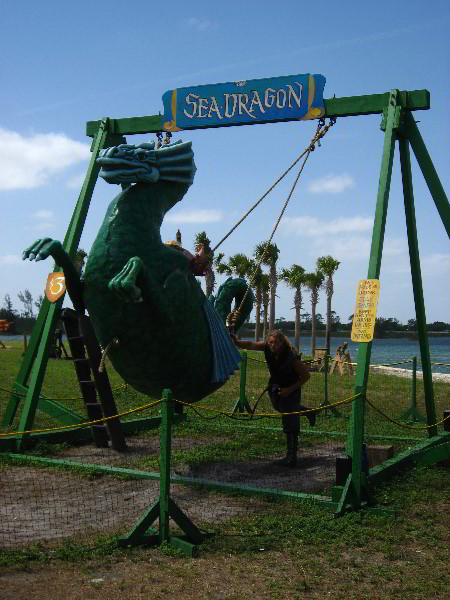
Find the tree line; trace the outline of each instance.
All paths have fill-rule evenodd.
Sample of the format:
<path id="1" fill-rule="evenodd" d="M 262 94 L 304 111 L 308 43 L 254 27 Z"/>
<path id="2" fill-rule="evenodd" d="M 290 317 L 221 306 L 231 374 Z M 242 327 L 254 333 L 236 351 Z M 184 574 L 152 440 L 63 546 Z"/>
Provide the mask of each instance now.
<path id="1" fill-rule="evenodd" d="M 226 260 L 223 252 L 214 256 L 207 233 L 203 231 L 195 235 L 194 245 L 196 251 L 201 244 L 208 264 L 205 274 L 206 297 L 213 296 L 216 286 L 216 274 L 239 277 L 246 280 L 255 293 L 255 323 L 248 322 L 246 328 L 254 331 L 255 342 L 264 339 L 270 329 L 277 328 L 287 333 L 294 331 L 295 345 L 299 349 L 301 330 L 311 335 L 312 355 L 315 351 L 317 331 L 325 331 L 326 346 L 329 352 L 331 332 L 339 331 L 351 331 L 353 314 L 349 316 L 347 323 L 342 323 L 339 316 L 332 310 L 333 276 L 341 263 L 329 255 L 320 257 L 316 261 L 316 271 L 308 272 L 301 266 L 295 263 L 289 268 L 276 269 L 280 251 L 275 243 L 263 242 L 255 246 L 253 255 L 249 257 L 242 253 L 233 254 Z M 21 311 L 14 308 L 10 295 L 6 293 L 0 312 L 0 318 L 10 322 L 9 333 L 18 334 L 31 331 L 44 298 L 41 294 L 35 300 L 29 290 L 25 289 L 17 294 L 22 306 Z M 281 280 L 294 291 L 293 301 L 295 312 L 295 321 L 290 321 L 283 318 L 276 319 L 276 297 L 277 285 Z M 409 319 L 405 325 L 395 318 L 386 318 L 378 317 L 375 323 L 375 337 L 379 338 L 394 333 L 417 332 L 416 319 Z M 327 312 L 325 317 L 316 311 L 320 290 L 325 291 L 327 302 Z M 427 331 L 444 332 L 450 330 L 450 324 L 439 321 L 427 324 Z M 75 260 L 76 267 L 81 275 L 87 254 L 81 247 L 77 252 Z M 312 311 L 300 313 L 304 307 L 304 292 L 308 292 Z M 176 239 L 181 246 L 181 234 L 178 229 Z"/>

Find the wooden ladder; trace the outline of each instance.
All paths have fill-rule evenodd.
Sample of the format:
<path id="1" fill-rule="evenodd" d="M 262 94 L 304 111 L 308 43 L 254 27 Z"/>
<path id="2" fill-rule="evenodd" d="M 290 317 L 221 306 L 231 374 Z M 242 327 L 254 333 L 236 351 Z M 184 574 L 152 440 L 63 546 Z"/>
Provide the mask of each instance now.
<path id="1" fill-rule="evenodd" d="M 89 422 L 117 415 L 117 409 L 106 370 L 99 372 L 102 352 L 94 332 L 89 316 L 77 314 L 73 309 L 67 308 L 62 310 L 61 315 L 76 371 L 77 377 L 84 402 Z M 105 422 L 93 424 L 91 428 L 94 441 L 97 447 L 109 447 L 109 440 L 113 448 L 119 451 L 125 450 L 126 444 L 119 417 L 116 417 Z"/>

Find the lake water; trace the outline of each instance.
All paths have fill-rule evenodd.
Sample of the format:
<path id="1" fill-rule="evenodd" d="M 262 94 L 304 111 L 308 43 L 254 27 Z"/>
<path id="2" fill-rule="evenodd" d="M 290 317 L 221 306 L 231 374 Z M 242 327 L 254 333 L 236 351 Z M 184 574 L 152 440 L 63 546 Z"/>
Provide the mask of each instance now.
<path id="1" fill-rule="evenodd" d="M 410 360 L 415 356 L 420 360 L 420 349 L 419 340 L 394 338 L 392 339 L 374 339 L 372 344 L 371 359 L 371 364 L 390 364 Z M 428 340 L 429 345 L 431 362 L 436 363 L 450 364 L 450 337 L 429 337 Z M 348 343 L 348 348 L 352 362 L 357 362 L 358 357 L 359 343 L 353 343 L 350 338 L 331 338 L 330 343 L 330 355 L 334 357 L 338 346 L 346 342 Z M 311 354 L 311 336 L 305 336 L 300 337 L 300 351 L 306 354 Z M 432 371 L 450 374 L 450 367 L 446 367 L 433 365 Z M 325 338 L 321 337 L 316 338 L 316 348 L 325 347 Z M 412 363 L 395 365 L 399 368 L 405 368 L 412 369 Z M 289 337 L 292 344 L 294 344 L 295 338 Z M 417 370 L 421 369 L 421 363 L 418 362 Z"/>
<path id="2" fill-rule="evenodd" d="M 374 339 L 372 345 L 371 360 L 371 364 L 391 364 L 411 360 L 415 355 L 420 361 L 420 349 L 418 340 L 394 338 L 396 339 Z M 428 340 L 430 351 L 430 355 L 432 363 L 439 363 L 450 364 L 450 337 L 429 337 Z M 357 362 L 358 354 L 359 344 L 353 343 L 350 338 L 331 338 L 331 343 L 330 348 L 331 354 L 334 358 L 337 347 L 347 341 L 352 362 Z M 300 351 L 306 354 L 311 354 L 311 336 L 305 336 L 300 337 Z M 0 336 L 0 340 L 7 344 L 8 341 L 21 341 L 24 336 Z M 433 372 L 450 373 L 450 367 L 433 365 Z M 316 339 L 316 348 L 324 347 L 326 341 L 322 336 Z M 395 365 L 400 368 L 412 369 L 412 363 Z M 289 337 L 291 343 L 294 343 L 294 337 Z M 421 369 L 420 362 L 418 362 L 418 369 Z M 245 337 L 242 339 L 250 339 Z"/>

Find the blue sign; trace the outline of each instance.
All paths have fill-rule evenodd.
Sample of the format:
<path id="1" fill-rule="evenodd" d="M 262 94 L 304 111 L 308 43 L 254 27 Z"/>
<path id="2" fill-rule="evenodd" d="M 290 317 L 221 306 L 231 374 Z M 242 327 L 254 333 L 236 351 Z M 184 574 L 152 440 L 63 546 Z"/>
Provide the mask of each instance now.
<path id="1" fill-rule="evenodd" d="M 241 81 L 182 88 L 166 91 L 162 97 L 164 108 L 164 130 L 168 131 L 272 122 L 281 121 L 314 119 L 322 117 L 325 113 L 323 92 L 326 80 L 323 75 L 304 74 L 246 81 Z"/>

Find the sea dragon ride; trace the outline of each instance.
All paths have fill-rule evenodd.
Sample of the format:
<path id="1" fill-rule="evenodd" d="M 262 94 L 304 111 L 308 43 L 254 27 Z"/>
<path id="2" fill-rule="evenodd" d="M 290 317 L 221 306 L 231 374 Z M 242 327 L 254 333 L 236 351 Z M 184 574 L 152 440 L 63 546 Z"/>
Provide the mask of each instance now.
<path id="1" fill-rule="evenodd" d="M 235 325 L 237 331 L 251 312 L 254 296 L 244 279 L 229 279 L 220 287 L 216 298 L 207 299 L 189 266 L 189 258 L 179 251 L 164 244 L 161 239 L 160 228 L 166 213 L 184 197 L 193 181 L 196 169 L 191 143 L 179 141 L 156 148 L 154 142 L 132 145 L 124 144 L 102 150 L 97 161 L 101 168 L 99 175 L 108 183 L 121 184 L 123 189 L 111 202 L 88 257 L 84 273 L 81 278 L 73 262 L 59 241 L 48 238 L 39 239 L 24 251 L 22 258 L 39 261 L 51 256 L 64 271 L 66 287 L 77 314 L 88 313 L 100 345 L 106 350 L 114 368 L 135 390 L 158 398 L 164 388 L 170 388 L 175 399 L 192 402 L 198 401 L 221 386 L 238 367 L 240 356 L 225 326 L 225 320 L 231 309 L 232 299 L 238 307 L 243 300 Z"/>

